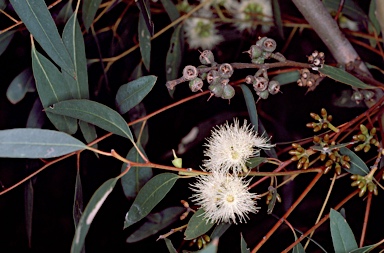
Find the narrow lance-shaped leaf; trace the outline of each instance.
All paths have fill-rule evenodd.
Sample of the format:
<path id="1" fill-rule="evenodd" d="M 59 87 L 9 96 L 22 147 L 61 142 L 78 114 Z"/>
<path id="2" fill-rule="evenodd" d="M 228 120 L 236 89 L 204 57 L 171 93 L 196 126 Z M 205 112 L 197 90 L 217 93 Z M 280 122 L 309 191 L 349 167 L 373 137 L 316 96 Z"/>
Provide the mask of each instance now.
<path id="1" fill-rule="evenodd" d="M 91 26 L 97 11 L 102 0 L 84 0 L 82 4 L 82 17 L 83 21 L 86 31 L 88 31 L 90 27 Z"/>
<path id="2" fill-rule="evenodd" d="M 36 85 L 40 99 L 43 105 L 43 107 L 47 107 L 51 105 L 60 101 L 72 98 L 70 91 L 68 89 L 67 85 L 63 79 L 61 74 L 57 68 L 47 59 L 44 56 L 37 52 L 35 47 L 32 47 L 32 65 L 34 76 L 36 81 Z M 77 121 L 73 118 L 56 115 L 45 112 L 50 120 L 58 130 L 66 132 L 73 135 L 77 130 Z"/>
<path id="3" fill-rule="evenodd" d="M 73 208 L 73 217 L 75 229 L 77 226 L 80 220 L 81 216 L 83 212 L 83 195 L 81 179 L 80 175 L 80 171 L 78 168 L 76 175 L 74 199 Z"/>
<path id="4" fill-rule="evenodd" d="M 119 112 L 123 114 L 127 112 L 142 101 L 147 94 L 151 91 L 156 82 L 157 78 L 158 77 L 150 75 L 151 76 L 147 76 L 141 77 L 135 80 L 123 85 L 118 89 L 116 97 L 116 106 Z"/>
<path id="5" fill-rule="evenodd" d="M 16 129 L 0 130 L 0 157 L 19 158 L 51 158 L 61 156 L 76 151 L 87 148 L 85 144 L 71 136 L 65 133 L 57 131 L 41 129 L 21 128 L 23 129 Z"/>
<path id="6" fill-rule="evenodd" d="M 125 196 L 129 199 L 136 197 L 141 188 L 152 178 L 153 174 L 152 168 L 146 167 L 137 167 L 133 166 L 121 179 L 121 182 Z M 144 162 L 142 158 L 137 151 L 133 146 L 127 155 L 126 159 L 133 162 L 142 163 Z M 127 164 L 124 163 L 122 166 L 121 171 L 125 171 Z M 137 145 L 141 150 L 145 155 L 145 153 L 141 146 Z"/>
<path id="7" fill-rule="evenodd" d="M 150 30 L 148 30 L 148 26 L 146 25 L 146 21 L 144 17 L 148 14 L 149 16 L 149 14 L 144 8 L 143 10 L 139 4 L 140 3 L 145 3 L 148 1 L 143 0 L 137 1 L 140 12 L 138 26 L 138 34 L 140 50 L 145 68 L 149 71 L 150 67 L 151 44 L 151 39 L 150 41 L 151 35 Z"/>
<path id="8" fill-rule="evenodd" d="M 246 85 L 242 84 L 240 86 L 243 92 L 249 116 L 252 123 L 255 131 L 259 130 L 258 129 L 258 116 L 257 112 L 256 105 L 253 95 L 251 91 Z"/>
<path id="9" fill-rule="evenodd" d="M 76 229 L 71 248 L 71 253 L 77 253 L 81 252 L 84 244 L 85 238 L 88 232 L 90 226 L 97 213 L 115 186 L 118 178 L 112 178 L 103 183 L 95 192 L 88 203 L 80 220 Z"/>
<path id="10" fill-rule="evenodd" d="M 131 132 L 126 122 L 119 113 L 108 107 L 104 105 L 94 101 L 83 99 L 75 99 L 71 100 L 64 101 L 54 104 L 49 107 L 45 108 L 47 112 L 68 116 L 79 119 L 97 126 L 105 130 L 127 138 L 133 142 L 133 137 Z"/>
<path id="11" fill-rule="evenodd" d="M 368 174 L 370 170 L 367 166 L 365 162 L 352 151 L 349 149 L 345 147 L 341 147 L 339 150 L 340 154 L 345 155 L 347 155 L 350 159 L 350 169 L 346 169 L 346 171 L 352 174 L 357 174 L 363 176 L 367 175 Z"/>
<path id="12" fill-rule="evenodd" d="M 164 238 L 164 240 L 166 244 L 167 248 L 169 252 L 170 253 L 177 253 L 177 252 L 172 243 L 171 240 L 167 239 L 169 238 Z"/>
<path id="13" fill-rule="evenodd" d="M 166 58 L 166 80 L 168 81 L 176 79 L 178 76 L 180 67 L 182 60 L 182 56 L 184 45 L 183 25 L 181 24 L 180 24 L 176 26 L 171 38 L 170 43 L 170 44 Z M 168 91 L 172 97 L 175 90 L 176 89 L 169 90 L 168 88 Z"/>
<path id="14" fill-rule="evenodd" d="M 293 249 L 292 253 L 305 253 L 305 250 L 301 243 L 299 243 L 295 245 Z M 295 241 L 298 239 L 296 234 L 293 230 Z"/>
<path id="15" fill-rule="evenodd" d="M 125 217 L 124 228 L 125 228 L 137 222 L 149 214 L 152 209 L 163 199 L 173 186 L 179 177 L 177 175 L 170 173 L 163 173 L 154 177 L 144 185 L 142 189 L 141 189 Z"/>
<path id="16" fill-rule="evenodd" d="M 248 248 L 246 243 L 242 234 L 241 235 L 241 253 L 250 253 L 250 252 L 249 248 Z"/>
<path id="17" fill-rule="evenodd" d="M 44 125 L 46 117 L 45 118 L 45 114 L 43 111 L 43 107 L 39 98 L 36 98 L 36 99 L 32 107 L 28 116 L 26 127 L 29 128 L 42 128 L 43 124 Z"/>
<path id="18" fill-rule="evenodd" d="M 14 78 L 8 87 L 6 94 L 7 97 L 9 101 L 13 104 L 15 104 L 21 101 L 25 96 L 27 92 L 31 92 L 35 91 L 35 84 L 31 68 L 27 68 L 24 70 Z"/>
<path id="19" fill-rule="evenodd" d="M 344 218 L 340 213 L 333 209 L 331 209 L 330 214 L 330 222 L 331 234 L 335 253 L 336 252 L 349 252 L 358 248 L 355 238 L 351 229 Z"/>
<path id="20" fill-rule="evenodd" d="M 47 8 L 44 0 L 10 0 L 11 3 L 16 12 L 29 31 L 39 43 L 44 50 L 55 63 L 75 78 L 72 60 L 65 47 L 50 13 Z"/>
<path id="21" fill-rule="evenodd" d="M 291 83 L 295 83 L 299 78 L 300 80 L 300 75 L 299 71 L 295 70 L 296 71 L 292 71 L 284 73 L 279 74 L 275 76 L 270 80 L 273 80 L 278 81 L 280 85 L 290 84 Z"/>
<path id="22" fill-rule="evenodd" d="M 342 69 L 327 65 L 324 65 L 323 67 L 319 69 L 319 72 L 334 80 L 351 86 L 356 88 L 365 89 L 375 89 L 376 87 L 369 85 L 366 84 L 354 76 L 347 72 L 343 70 Z"/>
<path id="23" fill-rule="evenodd" d="M 173 21 L 180 17 L 180 14 L 173 2 L 170 0 L 160 0 L 171 21 Z"/>
<path id="24" fill-rule="evenodd" d="M 278 31 L 281 38 L 284 39 L 283 25 L 281 15 L 280 6 L 278 0 L 274 0 L 272 1 L 273 9 L 273 15 Z"/>
<path id="25" fill-rule="evenodd" d="M 345 15 L 354 20 L 360 21 L 364 20 L 364 22 L 367 18 L 367 17 L 365 13 L 354 0 L 345 0 L 341 12 Z M 336 0 L 324 0 L 323 2 L 326 7 L 332 10 L 337 11 L 339 7 L 340 3 L 340 1 Z"/>
<path id="26" fill-rule="evenodd" d="M 10 43 L 13 37 L 16 30 L 10 30 L 12 31 L 3 32 L 5 33 L 0 34 L 0 55 L 4 52 Z"/>
<path id="27" fill-rule="evenodd" d="M 184 240 L 191 240 L 197 238 L 197 237 L 202 235 L 209 231 L 215 224 L 208 221 L 204 217 L 204 213 L 205 211 L 201 208 L 195 212 L 189 221 L 188 224 L 187 228 L 184 234 L 185 236 Z"/>
<path id="28" fill-rule="evenodd" d="M 212 232 L 210 236 L 212 238 L 220 237 L 228 230 L 231 225 L 231 223 L 219 223 L 221 224 L 217 224 Z"/>
<path id="29" fill-rule="evenodd" d="M 31 248 L 32 246 L 32 225 L 33 217 L 34 197 L 34 191 L 32 179 L 29 179 L 24 185 L 24 205 L 25 219 L 26 231 L 28 239 L 28 247 Z"/>

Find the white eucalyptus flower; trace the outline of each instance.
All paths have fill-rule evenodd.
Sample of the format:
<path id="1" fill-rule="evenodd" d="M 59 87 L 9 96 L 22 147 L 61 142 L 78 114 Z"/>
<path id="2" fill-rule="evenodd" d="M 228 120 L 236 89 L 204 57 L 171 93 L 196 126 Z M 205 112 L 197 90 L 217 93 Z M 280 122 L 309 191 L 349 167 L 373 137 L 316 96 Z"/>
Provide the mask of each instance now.
<path id="1" fill-rule="evenodd" d="M 256 206 L 256 199 L 260 199 L 258 195 L 254 193 L 250 193 L 247 188 L 248 188 L 249 181 L 245 181 L 241 178 L 236 176 L 219 172 L 214 172 L 211 174 L 198 176 L 196 184 L 191 184 L 191 189 L 196 193 L 192 195 L 192 200 L 205 211 L 204 216 L 207 220 L 207 222 L 215 223 L 226 222 L 231 222 L 237 225 L 237 220 L 241 223 L 249 218 L 247 214 L 250 213 L 256 213 L 261 208 Z"/>
<path id="2" fill-rule="evenodd" d="M 239 20 L 236 26 L 238 30 L 242 31 L 246 30 L 251 31 L 256 29 L 258 23 L 263 22 L 269 22 L 273 21 L 273 16 L 271 0 L 241 0 L 233 14 L 235 18 Z M 262 25 L 262 32 L 265 33 L 270 30 L 270 26 L 266 25 Z"/>
<path id="3" fill-rule="evenodd" d="M 200 17 L 192 17 L 186 20 L 184 24 L 184 29 L 186 37 L 187 42 L 191 49 L 196 49 L 200 48 L 204 50 L 208 50 L 213 48 L 223 41 L 225 39 L 219 33 L 214 22 L 211 20 L 212 16 L 212 11 L 205 9 L 201 9 L 197 15 Z"/>
<path id="4" fill-rule="evenodd" d="M 211 137 L 207 138 L 208 143 L 204 145 L 208 148 L 204 151 L 204 155 L 210 158 L 203 161 L 203 165 L 207 171 L 223 171 L 228 174 L 231 170 L 235 174 L 248 171 L 245 163 L 252 157 L 259 155 L 260 149 L 268 149 L 275 146 L 266 142 L 270 139 L 260 136 L 258 136 L 251 125 L 247 125 L 247 121 L 244 121 L 244 125 L 240 126 L 239 122 L 236 118 L 233 124 L 229 125 L 228 122 L 225 124 L 213 129 L 211 133 Z"/>

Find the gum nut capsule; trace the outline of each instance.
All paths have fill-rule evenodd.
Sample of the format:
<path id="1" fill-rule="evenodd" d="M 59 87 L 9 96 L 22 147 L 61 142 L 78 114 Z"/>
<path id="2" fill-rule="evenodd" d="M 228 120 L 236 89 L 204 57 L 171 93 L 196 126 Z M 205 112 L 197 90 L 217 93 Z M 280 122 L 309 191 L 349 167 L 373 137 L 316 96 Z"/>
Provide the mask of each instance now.
<path id="1" fill-rule="evenodd" d="M 273 52 L 276 48 L 277 45 L 275 40 L 274 40 L 270 38 L 267 38 L 263 41 L 262 45 L 262 49 L 266 52 Z"/>
<path id="2" fill-rule="evenodd" d="M 268 89 L 269 93 L 273 95 L 278 93 L 280 90 L 280 86 L 279 82 L 278 82 L 274 80 L 273 80 L 269 82 Z"/>
<path id="3" fill-rule="evenodd" d="M 234 97 L 235 93 L 235 92 L 234 88 L 230 85 L 225 85 L 223 88 L 223 92 L 221 97 L 224 99 L 230 99 Z"/>
<path id="4" fill-rule="evenodd" d="M 359 91 L 354 91 L 351 97 L 351 100 L 356 101 L 362 101 L 363 99 L 363 94 Z"/>
<path id="5" fill-rule="evenodd" d="M 267 99 L 269 95 L 269 94 L 268 90 L 264 90 L 264 91 L 259 92 L 259 94 L 258 94 L 260 98 L 265 99 Z"/>
<path id="6" fill-rule="evenodd" d="M 207 75 L 206 79 L 209 84 L 214 84 L 218 83 L 220 78 L 219 79 L 219 75 L 218 71 L 214 70 L 210 70 Z"/>
<path id="7" fill-rule="evenodd" d="M 212 85 L 208 85 L 210 86 L 208 87 L 212 94 L 213 94 L 217 97 L 221 97 L 223 93 L 223 88 L 221 84 L 210 84 Z"/>
<path id="8" fill-rule="evenodd" d="M 255 81 L 255 77 L 251 75 L 247 75 L 249 76 L 246 76 L 245 81 L 245 83 L 250 84 L 251 84 Z"/>
<path id="9" fill-rule="evenodd" d="M 259 77 L 255 78 L 255 80 L 253 84 L 253 87 L 256 92 L 261 92 L 266 90 L 268 86 L 268 80 L 266 78 L 262 77 Z"/>
<path id="10" fill-rule="evenodd" d="M 268 37 L 261 37 L 260 39 L 260 36 L 257 42 L 256 41 L 256 46 L 260 47 L 261 49 L 264 42 L 267 38 Z"/>
<path id="11" fill-rule="evenodd" d="M 203 83 L 202 79 L 198 78 L 196 78 L 194 79 L 189 81 L 189 88 L 190 88 L 192 92 L 202 91 Z"/>
<path id="12" fill-rule="evenodd" d="M 262 49 L 258 46 L 256 45 L 252 45 L 249 50 L 250 51 L 246 51 L 249 53 L 251 59 L 255 59 L 260 57 L 262 53 Z"/>
<path id="13" fill-rule="evenodd" d="M 195 79 L 198 75 L 198 71 L 196 67 L 191 65 L 188 65 L 184 67 L 183 72 L 183 76 L 185 79 L 186 80 L 191 80 Z"/>
<path id="14" fill-rule="evenodd" d="M 214 63 L 214 56 L 212 52 L 213 51 L 207 50 L 205 50 L 200 54 L 199 59 L 202 64 L 210 64 Z"/>
<path id="15" fill-rule="evenodd" d="M 222 78 L 227 78 L 231 77 L 234 71 L 232 66 L 230 64 L 226 63 L 222 64 L 221 64 L 218 69 L 219 76 Z"/>

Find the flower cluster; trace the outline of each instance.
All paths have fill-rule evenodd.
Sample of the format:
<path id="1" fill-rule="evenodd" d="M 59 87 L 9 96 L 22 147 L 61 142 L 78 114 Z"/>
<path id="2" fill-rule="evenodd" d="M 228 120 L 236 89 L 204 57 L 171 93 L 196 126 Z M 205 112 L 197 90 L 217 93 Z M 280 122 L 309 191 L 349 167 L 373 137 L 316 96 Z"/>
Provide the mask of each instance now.
<path id="1" fill-rule="evenodd" d="M 248 213 L 255 213 L 260 209 L 256 205 L 256 200 L 259 196 L 248 191 L 248 187 L 249 181 L 245 181 L 239 174 L 243 172 L 248 172 L 246 164 L 250 158 L 259 155 L 260 149 L 268 149 L 274 146 L 267 143 L 268 138 L 260 137 L 254 132 L 252 127 L 245 122 L 241 127 L 238 120 L 234 119 L 234 124 L 227 123 L 212 130 L 212 136 L 207 139 L 205 154 L 208 158 L 203 163 L 204 170 L 210 172 L 210 175 L 199 176 L 196 183 L 192 184 L 191 188 L 195 193 L 192 197 L 194 202 L 202 207 L 205 212 L 204 216 L 208 221 L 217 223 L 222 222 L 232 222 L 236 224 L 238 219 L 241 223 L 248 218 Z"/>

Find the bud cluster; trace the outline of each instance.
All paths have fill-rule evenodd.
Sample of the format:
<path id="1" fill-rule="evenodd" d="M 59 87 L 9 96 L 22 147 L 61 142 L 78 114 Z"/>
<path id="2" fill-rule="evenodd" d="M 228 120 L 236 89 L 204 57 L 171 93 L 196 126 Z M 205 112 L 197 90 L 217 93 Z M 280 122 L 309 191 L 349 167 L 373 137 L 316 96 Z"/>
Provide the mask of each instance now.
<path id="1" fill-rule="evenodd" d="M 189 245 L 191 248 L 194 244 L 196 245 L 198 249 L 204 248 L 211 240 L 211 239 L 208 235 L 204 234 L 205 235 L 199 236 L 199 237 L 192 240 Z"/>
<path id="2" fill-rule="evenodd" d="M 362 101 L 369 101 L 373 100 L 374 94 L 374 92 L 369 90 L 355 90 L 352 95 L 351 98 L 351 100 L 356 102 L 358 104 Z"/>
<path id="3" fill-rule="evenodd" d="M 319 84 L 324 78 L 324 77 L 321 73 L 317 74 L 311 73 L 309 69 L 304 68 L 304 69 L 299 70 L 301 77 L 300 75 L 300 79 L 297 80 L 298 86 L 303 87 L 308 87 L 308 91 L 313 91 Z"/>
<path id="4" fill-rule="evenodd" d="M 217 70 L 210 70 L 207 75 L 206 79 L 209 84 L 209 89 L 211 93 L 211 97 L 214 96 L 219 97 L 230 100 L 235 94 L 235 92 L 234 88 L 230 85 L 229 84 L 229 79 L 232 75 L 234 71 L 232 66 L 228 63 L 224 63 L 224 64 L 219 65 Z"/>
<path id="5" fill-rule="evenodd" d="M 248 51 L 245 51 L 250 55 L 252 63 L 257 64 L 263 64 L 265 60 L 271 58 L 282 62 L 286 61 L 286 58 L 280 53 L 273 53 L 276 48 L 277 44 L 275 40 L 266 37 L 262 37 L 257 41 L 255 45 L 252 45 Z"/>
<path id="6" fill-rule="evenodd" d="M 332 120 L 332 115 L 328 115 L 326 109 L 322 108 L 321 111 L 321 117 L 317 114 L 312 112 L 311 111 L 310 116 L 318 122 L 314 122 L 308 123 L 305 125 L 310 128 L 313 128 L 313 131 L 316 132 L 320 131 L 322 129 L 326 129 L 328 128 L 334 131 L 335 132 L 336 132 L 340 131 L 329 122 Z"/>
<path id="7" fill-rule="evenodd" d="M 245 78 L 245 82 L 248 84 L 252 84 L 254 89 L 259 97 L 263 99 L 267 99 L 269 95 L 270 94 L 274 95 L 278 93 L 280 90 L 280 85 L 278 81 L 273 80 L 269 81 L 266 71 L 259 71 L 263 69 L 261 69 L 254 75 L 256 76 L 249 75 Z M 263 76 L 259 76 L 262 74 L 263 72 Z"/>
<path id="8" fill-rule="evenodd" d="M 310 154 L 299 144 L 296 143 L 292 143 L 292 147 L 295 149 L 290 150 L 289 153 L 292 157 L 291 160 L 294 161 L 298 161 L 297 168 L 297 169 L 301 169 L 302 167 L 305 171 L 309 166 L 309 158 Z"/>
<path id="9" fill-rule="evenodd" d="M 361 197 L 365 194 L 367 190 L 375 195 L 378 195 L 378 192 L 377 185 L 373 182 L 372 177 L 373 176 L 369 175 L 363 176 L 355 174 L 351 176 L 351 179 L 354 180 L 351 184 L 351 186 L 356 186 L 360 189 L 359 193 L 359 197 Z"/>
<path id="10" fill-rule="evenodd" d="M 312 69 L 317 71 L 318 69 L 323 67 L 325 59 L 325 56 L 323 52 L 318 52 L 316 49 L 312 54 L 308 56 L 308 61 L 311 65 Z"/>
<path id="11" fill-rule="evenodd" d="M 353 139 L 354 140 L 358 142 L 363 142 L 354 148 L 355 152 L 356 151 L 364 150 L 362 151 L 367 152 L 370 150 L 372 144 L 373 145 L 377 147 L 381 146 L 380 145 L 379 142 L 377 138 L 376 132 L 376 128 L 374 126 L 369 132 L 365 125 L 361 124 L 360 127 L 360 133 L 352 137 Z"/>

